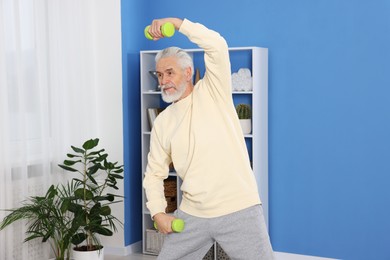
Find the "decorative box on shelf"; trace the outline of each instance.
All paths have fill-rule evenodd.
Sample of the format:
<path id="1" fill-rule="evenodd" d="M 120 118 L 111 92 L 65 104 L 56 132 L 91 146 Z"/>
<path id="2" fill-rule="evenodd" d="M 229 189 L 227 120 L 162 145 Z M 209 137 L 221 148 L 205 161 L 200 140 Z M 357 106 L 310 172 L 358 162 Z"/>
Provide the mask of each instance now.
<path id="1" fill-rule="evenodd" d="M 169 178 L 165 180 L 164 181 L 164 192 L 167 203 L 166 213 L 173 213 L 177 208 L 177 183 L 176 178 Z"/>

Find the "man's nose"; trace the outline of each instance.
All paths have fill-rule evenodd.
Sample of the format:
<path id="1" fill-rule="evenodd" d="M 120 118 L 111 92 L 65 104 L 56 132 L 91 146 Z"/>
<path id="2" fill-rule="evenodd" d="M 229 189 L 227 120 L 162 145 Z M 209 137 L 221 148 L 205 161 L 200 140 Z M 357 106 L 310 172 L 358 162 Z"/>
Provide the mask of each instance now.
<path id="1" fill-rule="evenodd" d="M 160 80 L 160 84 L 162 85 L 166 85 L 164 84 L 168 83 L 168 77 L 167 77 L 163 75 L 161 75 Z"/>

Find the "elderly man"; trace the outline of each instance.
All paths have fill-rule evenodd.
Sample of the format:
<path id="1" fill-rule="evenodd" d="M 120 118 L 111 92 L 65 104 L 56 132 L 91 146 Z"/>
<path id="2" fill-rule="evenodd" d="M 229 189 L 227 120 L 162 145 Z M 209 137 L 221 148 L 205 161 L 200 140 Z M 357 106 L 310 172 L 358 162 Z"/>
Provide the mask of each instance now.
<path id="1" fill-rule="evenodd" d="M 148 201 L 147 206 L 161 233 L 168 234 L 158 259 L 202 259 L 216 240 L 231 258 L 248 260 L 257 259 L 273 259 L 273 253 L 264 219 L 256 182 L 250 164 L 245 142 L 233 102 L 231 90 L 231 70 L 227 43 L 219 34 L 198 23 L 194 23 L 186 19 L 166 18 L 153 20 L 148 33 L 157 41 L 163 37 L 160 28 L 165 22 L 171 22 L 177 30 L 205 51 L 204 58 L 206 70 L 204 77 L 194 85 L 192 80 L 194 72 L 193 62 L 190 56 L 180 48 L 172 47 L 160 51 L 156 57 L 156 69 L 163 100 L 171 104 L 157 117 L 152 130 L 148 162 L 143 183 Z M 173 216 L 165 213 L 166 203 L 164 195 L 163 180 L 168 178 L 170 162 L 173 162 L 177 174 L 182 180 L 181 190 L 183 195 L 179 208 Z M 171 223 L 174 218 L 181 218 L 186 222 L 185 230 L 181 233 L 172 233 Z"/>

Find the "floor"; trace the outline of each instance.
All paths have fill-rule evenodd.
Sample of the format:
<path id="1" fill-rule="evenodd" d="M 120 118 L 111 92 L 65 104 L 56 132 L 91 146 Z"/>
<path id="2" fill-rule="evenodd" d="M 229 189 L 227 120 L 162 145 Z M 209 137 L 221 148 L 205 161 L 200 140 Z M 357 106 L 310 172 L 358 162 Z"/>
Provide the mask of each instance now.
<path id="1" fill-rule="evenodd" d="M 123 256 L 109 256 L 105 255 L 104 258 L 106 260 L 153 260 L 151 259 L 155 260 L 157 258 L 154 256 L 142 254 L 131 254 L 133 255 Z"/>
<path id="2" fill-rule="evenodd" d="M 334 259 L 317 257 L 313 256 L 307 256 L 291 254 L 283 253 L 279 252 L 275 252 L 275 260 L 336 260 Z M 105 255 L 105 260 L 154 260 L 157 258 L 154 256 L 147 255 L 141 254 L 131 254 L 133 255 L 123 256 L 109 256 Z"/>

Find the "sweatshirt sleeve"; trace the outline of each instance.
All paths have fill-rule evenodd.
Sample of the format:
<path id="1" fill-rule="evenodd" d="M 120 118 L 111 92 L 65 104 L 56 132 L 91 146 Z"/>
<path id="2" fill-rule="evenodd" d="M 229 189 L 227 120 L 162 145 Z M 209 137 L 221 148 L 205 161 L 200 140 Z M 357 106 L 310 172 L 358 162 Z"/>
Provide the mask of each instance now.
<path id="1" fill-rule="evenodd" d="M 152 217 L 156 214 L 161 212 L 165 212 L 167 205 L 164 193 L 164 186 L 163 181 L 168 177 L 169 171 L 169 165 L 171 161 L 171 158 L 168 153 L 164 149 L 160 141 L 157 133 L 154 126 L 151 134 L 150 145 L 150 151 L 148 155 L 148 161 L 143 182 L 143 186 L 145 190 L 147 201 L 146 205 L 149 210 Z"/>
<path id="2" fill-rule="evenodd" d="M 205 27 L 201 24 L 192 22 L 186 19 L 184 19 L 179 31 L 180 32 L 185 35 L 194 43 L 205 51 L 204 58 L 206 70 L 205 74 L 202 80 L 206 84 L 202 84 L 201 87 L 208 87 L 212 96 L 215 98 L 218 96 L 225 98 L 231 99 L 231 68 L 230 64 L 228 46 L 224 38 L 218 33 Z"/>

